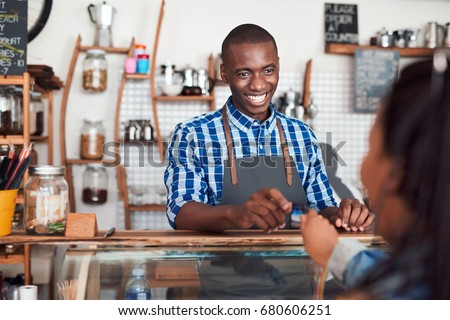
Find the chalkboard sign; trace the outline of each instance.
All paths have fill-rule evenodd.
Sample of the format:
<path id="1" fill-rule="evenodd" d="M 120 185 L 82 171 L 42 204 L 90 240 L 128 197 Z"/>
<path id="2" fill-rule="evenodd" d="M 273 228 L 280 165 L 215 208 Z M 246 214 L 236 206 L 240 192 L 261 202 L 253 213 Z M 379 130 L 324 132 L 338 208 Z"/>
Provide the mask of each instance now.
<path id="1" fill-rule="evenodd" d="M 357 5 L 349 4 L 341 4 L 325 3 L 325 43 L 341 43 L 358 44 L 358 28 L 357 9 Z"/>
<path id="2" fill-rule="evenodd" d="M 26 70 L 26 52 L 28 32 L 27 31 L 27 0 L 0 0 L 0 75 L 22 75 Z"/>
<path id="3" fill-rule="evenodd" d="M 399 61 L 400 56 L 399 51 L 393 50 L 381 50 L 355 49 L 355 95 L 355 112 L 376 112 L 382 99 L 389 90 L 392 83 L 397 78 Z"/>

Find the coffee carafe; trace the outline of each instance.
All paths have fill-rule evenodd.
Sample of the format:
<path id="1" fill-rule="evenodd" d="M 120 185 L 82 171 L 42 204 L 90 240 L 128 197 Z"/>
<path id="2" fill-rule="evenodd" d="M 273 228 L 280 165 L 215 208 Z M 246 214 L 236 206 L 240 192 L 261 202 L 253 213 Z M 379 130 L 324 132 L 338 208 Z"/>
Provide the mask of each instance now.
<path id="1" fill-rule="evenodd" d="M 112 35 L 111 29 L 112 25 L 113 16 L 115 12 L 115 8 L 111 6 L 106 4 L 106 1 L 103 1 L 103 3 L 96 5 L 91 4 L 87 7 L 91 21 L 96 25 L 96 28 L 94 42 L 94 46 L 102 46 L 111 47 L 113 46 Z"/>
<path id="2" fill-rule="evenodd" d="M 427 27 L 425 35 L 425 46 L 428 48 L 434 48 L 443 46 L 445 31 L 444 27 L 436 22 L 428 22 Z"/>

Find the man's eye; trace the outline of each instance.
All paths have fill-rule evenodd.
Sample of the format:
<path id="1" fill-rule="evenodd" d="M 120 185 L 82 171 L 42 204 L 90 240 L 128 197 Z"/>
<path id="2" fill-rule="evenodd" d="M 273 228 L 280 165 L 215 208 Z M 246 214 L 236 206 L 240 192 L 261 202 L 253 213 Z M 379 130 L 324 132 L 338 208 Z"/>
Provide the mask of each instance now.
<path id="1" fill-rule="evenodd" d="M 273 74 L 275 70 L 274 68 L 269 68 L 271 69 L 266 69 L 264 70 L 265 74 Z"/>
<path id="2" fill-rule="evenodd" d="M 248 72 L 240 72 L 239 74 L 238 72 L 238 77 L 247 77 L 251 74 Z"/>

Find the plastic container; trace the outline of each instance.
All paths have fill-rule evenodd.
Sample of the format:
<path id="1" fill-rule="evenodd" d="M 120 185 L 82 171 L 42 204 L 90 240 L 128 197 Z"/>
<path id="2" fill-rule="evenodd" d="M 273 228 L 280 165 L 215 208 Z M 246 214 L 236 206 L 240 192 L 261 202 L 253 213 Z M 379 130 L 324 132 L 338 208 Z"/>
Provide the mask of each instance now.
<path id="1" fill-rule="evenodd" d="M 107 199 L 108 191 L 108 174 L 105 168 L 98 164 L 89 164 L 83 174 L 83 182 L 82 201 L 87 204 L 96 205 L 100 205 L 106 203 Z"/>
<path id="2" fill-rule="evenodd" d="M 124 299 L 127 300 L 151 300 L 151 289 L 150 285 L 145 276 L 145 268 L 137 267 L 132 270 L 132 277 L 128 281 L 125 288 L 125 292 Z"/>
<path id="3" fill-rule="evenodd" d="M 102 92 L 106 90 L 107 86 L 107 69 L 108 65 L 105 56 L 106 52 L 103 50 L 96 49 L 87 50 L 87 55 L 83 62 L 83 88 L 88 91 L 97 92 Z"/>
<path id="4" fill-rule="evenodd" d="M 137 56 L 136 69 L 136 73 L 145 74 L 147 74 L 149 70 L 149 55 L 147 54 L 140 54 Z"/>
<path id="5" fill-rule="evenodd" d="M 44 128 L 44 104 L 42 100 L 41 92 L 31 92 L 30 107 L 30 135 L 39 136 L 43 134 Z"/>
<path id="6" fill-rule="evenodd" d="M 28 234 L 49 235 L 64 235 L 67 217 L 69 212 L 68 185 L 64 178 L 65 168 L 60 166 L 41 165 L 43 166 L 31 166 L 29 169 L 29 178 L 24 188 L 25 199 L 25 230 Z"/>
<path id="7" fill-rule="evenodd" d="M 105 142 L 105 129 L 101 120 L 91 119 L 84 119 L 80 137 L 80 157 L 84 159 L 94 160 L 98 160 L 102 159 L 103 155 L 103 145 Z"/>

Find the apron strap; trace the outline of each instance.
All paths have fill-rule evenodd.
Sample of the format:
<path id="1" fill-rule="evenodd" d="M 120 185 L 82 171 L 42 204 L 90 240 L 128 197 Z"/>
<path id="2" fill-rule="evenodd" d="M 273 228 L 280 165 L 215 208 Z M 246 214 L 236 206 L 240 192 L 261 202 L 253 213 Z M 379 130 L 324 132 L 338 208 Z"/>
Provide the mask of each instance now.
<path id="1" fill-rule="evenodd" d="M 237 174 L 236 165 L 233 148 L 233 144 L 231 136 L 231 134 L 226 111 L 226 104 L 222 109 L 222 119 L 223 121 L 227 147 L 229 160 L 231 168 L 230 167 L 231 173 L 231 182 L 233 186 L 238 184 L 238 179 Z"/>
<path id="2" fill-rule="evenodd" d="M 226 109 L 226 103 L 222 109 L 222 118 L 223 122 L 227 146 L 228 155 L 230 163 L 231 179 L 232 185 L 238 185 L 238 178 L 237 174 L 236 163 L 234 155 L 233 145 L 231 135 Z M 289 186 L 292 186 L 292 172 L 291 161 L 289 155 L 288 148 L 282 128 L 278 118 L 276 118 L 277 127 L 279 132 L 281 144 L 285 165 L 286 177 L 286 181 Z"/>
<path id="3" fill-rule="evenodd" d="M 280 123 L 276 117 L 276 121 L 280 137 L 282 151 L 283 153 L 285 163 L 286 177 L 286 181 L 289 186 L 292 186 L 292 172 L 291 161 L 289 155 L 288 146 L 285 140 L 285 137 Z"/>

